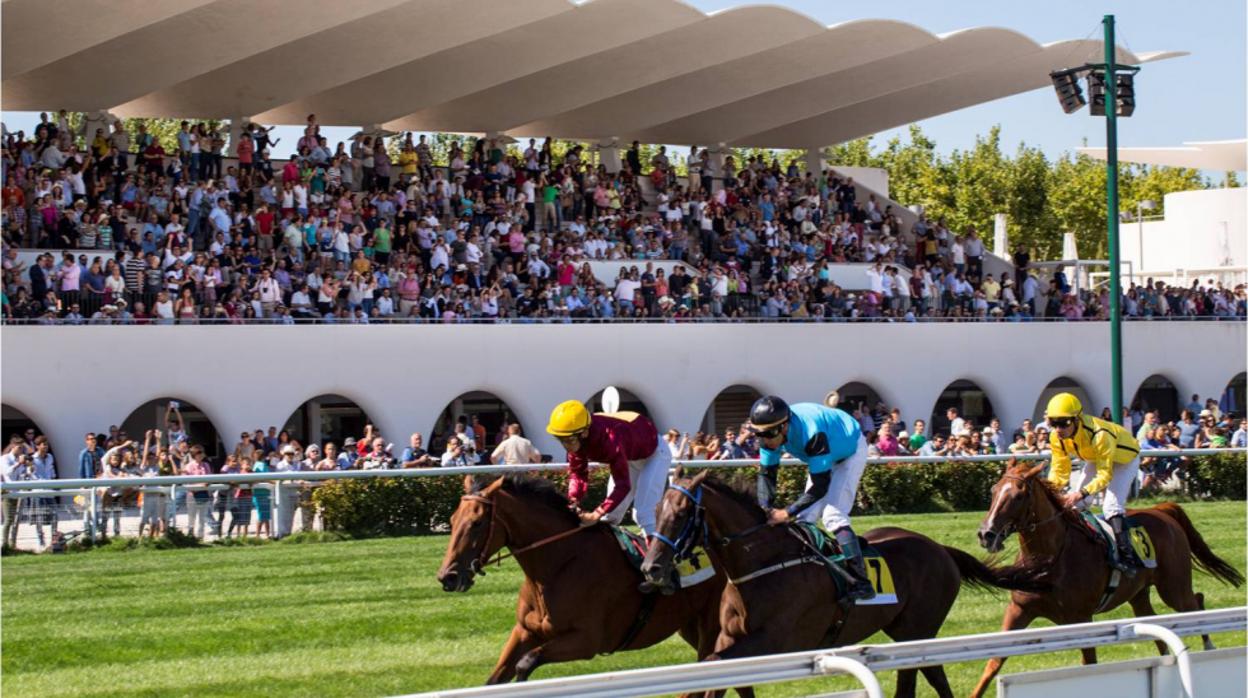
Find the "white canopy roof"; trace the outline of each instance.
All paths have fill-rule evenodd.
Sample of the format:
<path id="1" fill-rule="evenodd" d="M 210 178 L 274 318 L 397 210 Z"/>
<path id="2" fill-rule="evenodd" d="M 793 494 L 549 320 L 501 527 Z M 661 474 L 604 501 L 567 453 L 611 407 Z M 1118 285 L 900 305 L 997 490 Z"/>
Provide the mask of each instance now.
<path id="1" fill-rule="evenodd" d="M 1118 147 L 1118 157 L 1120 161 L 1151 165 L 1157 165 L 1221 171 L 1248 171 L 1248 139 L 1237 140 L 1198 142 L 1185 142 L 1183 147 Z M 1079 152 L 1101 160 L 1107 159 L 1106 147 L 1078 148 Z"/>
<path id="2" fill-rule="evenodd" d="M 1102 51 L 1100 41 L 1074 40 L 1041 45 L 1012 30 L 978 27 L 938 36 L 898 20 L 862 20 L 826 27 L 801 14 L 776 6 L 743 6 L 707 15 L 677 0 L 506 0 L 37 0 L 2 1 L 2 85 L 5 110 L 109 110 L 120 116 L 249 117 L 263 123 L 301 124 L 311 112 L 326 125 L 384 125 L 387 129 L 507 133 L 511 135 L 774 147 L 810 147 L 830 144 L 1051 84 L 1048 71 L 1098 59 Z M 1136 54 L 1118 48 L 1119 62 L 1140 63 L 1184 54 L 1173 52 Z"/>

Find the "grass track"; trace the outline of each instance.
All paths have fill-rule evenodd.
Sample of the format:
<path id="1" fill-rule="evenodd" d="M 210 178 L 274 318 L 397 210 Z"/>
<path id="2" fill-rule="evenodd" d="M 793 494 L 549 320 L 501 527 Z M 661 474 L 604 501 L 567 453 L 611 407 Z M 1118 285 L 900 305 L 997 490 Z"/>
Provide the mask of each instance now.
<path id="1" fill-rule="evenodd" d="M 384 695 L 480 684 L 490 671 L 512 622 L 519 572 L 512 563 L 490 574 L 465 595 L 446 595 L 433 579 L 446 543 L 445 536 L 329 543 L 178 550 L 96 551 L 77 555 L 5 557 L 1 565 L 3 631 L 0 688 L 5 695 L 22 696 L 314 695 L 323 696 Z M 1239 569 L 1245 570 L 1245 504 L 1241 502 L 1183 504 L 1213 549 Z M 942 543 L 973 550 L 979 513 L 857 517 L 859 530 L 887 524 L 920 530 Z M 693 661 L 692 651 L 677 639 L 649 649 L 538 669 L 537 678 Z M 999 625 L 1005 596 L 967 592 L 958 600 L 940 635 L 947 636 L 994 631 Z M 1245 604 L 1244 590 L 1231 589 L 1198 572 L 1196 586 L 1212 609 Z M 853 687 L 847 679 L 827 679 L 762 687 L 762 696 L 792 696 Z M 1077 652 L 1010 659 L 1005 672 L 1065 666 L 1077 662 Z M 956 694 L 968 694 L 983 665 L 965 663 L 947 667 Z M 1102 661 L 1151 656 L 1155 651 L 1150 642 L 1101 650 Z M 1243 632 L 1214 638 L 1220 646 L 1245 644 Z M 1097 619 L 1130 616 L 1126 606 Z M 882 676 L 889 693 L 894 673 Z M 1159 613 L 1167 610 L 1153 594 Z"/>

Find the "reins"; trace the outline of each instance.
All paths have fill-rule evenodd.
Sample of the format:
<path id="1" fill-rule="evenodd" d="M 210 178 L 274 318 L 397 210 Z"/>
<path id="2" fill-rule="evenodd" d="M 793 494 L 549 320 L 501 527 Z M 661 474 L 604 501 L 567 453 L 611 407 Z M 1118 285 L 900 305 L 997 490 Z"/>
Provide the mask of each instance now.
<path id="1" fill-rule="evenodd" d="M 490 498 L 476 494 L 466 494 L 461 497 L 461 501 L 473 501 L 487 506 L 490 510 L 490 523 L 486 538 L 486 545 L 482 549 L 482 553 L 473 563 L 475 567 L 474 572 L 485 577 L 485 568 L 489 565 L 501 566 L 503 560 L 528 552 L 570 536 L 586 529 L 580 526 L 543 538 L 531 544 L 518 548 L 513 548 L 504 553 L 501 547 L 493 559 L 489 559 L 486 552 L 489 542 L 493 537 L 496 524 L 496 511 L 495 504 Z"/>

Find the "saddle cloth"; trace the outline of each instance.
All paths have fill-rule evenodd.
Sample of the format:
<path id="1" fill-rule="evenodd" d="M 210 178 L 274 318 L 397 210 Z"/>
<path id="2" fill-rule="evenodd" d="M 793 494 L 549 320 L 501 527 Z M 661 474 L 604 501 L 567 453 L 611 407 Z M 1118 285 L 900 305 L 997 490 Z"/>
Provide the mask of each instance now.
<path id="1" fill-rule="evenodd" d="M 1128 516 L 1125 519 L 1128 529 L 1128 534 L 1136 560 L 1143 568 L 1152 569 L 1157 566 L 1155 549 L 1147 531 L 1136 517 Z M 1082 515 L 1086 524 L 1100 535 L 1106 547 L 1107 563 L 1113 566 L 1119 556 L 1112 527 L 1106 520 L 1090 512 L 1083 512 Z"/>
<path id="2" fill-rule="evenodd" d="M 876 547 L 860 536 L 859 544 L 862 551 L 869 580 L 877 593 L 873 599 L 857 600 L 855 605 L 880 605 L 897 604 L 899 600 L 888 563 Z M 814 523 L 798 522 L 794 527 L 812 548 L 820 553 L 825 559 L 828 565 L 835 565 L 844 571 L 844 575 L 828 570 L 838 589 L 838 594 L 845 594 L 845 575 L 851 574 L 845 564 L 846 557 L 841 552 L 834 539 Z"/>
<path id="3" fill-rule="evenodd" d="M 679 578 L 680 588 L 687 588 L 707 580 L 715 576 L 715 570 L 703 548 L 697 546 L 689 556 L 679 561 L 676 566 L 676 571 Z M 639 572 L 647 551 L 644 536 L 619 526 L 611 526 L 612 531 L 633 568 Z"/>

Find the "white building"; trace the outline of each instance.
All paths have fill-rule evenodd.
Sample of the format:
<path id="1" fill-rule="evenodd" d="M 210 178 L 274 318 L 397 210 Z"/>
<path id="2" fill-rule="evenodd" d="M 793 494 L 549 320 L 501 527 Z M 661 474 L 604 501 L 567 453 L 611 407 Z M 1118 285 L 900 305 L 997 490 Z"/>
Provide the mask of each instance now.
<path id="1" fill-rule="evenodd" d="M 820 401 L 829 390 L 839 388 L 852 399 L 877 399 L 901 409 L 904 420 L 943 418 L 945 406 L 954 405 L 981 426 L 990 409 L 1008 430 L 1038 413 L 1051 385 L 1074 385 L 1094 412 L 1109 404 L 1108 325 L 1099 322 L 1073 323 L 860 324 L 512 325 L 342 326 L 6 327 L 1 335 L 3 402 L 10 419 L 19 411 L 50 436 L 63 476 L 74 471 L 84 434 L 120 424 L 139 439 L 171 398 L 197 409 L 190 419 L 193 436 L 212 426 L 231 450 L 241 432 L 284 423 L 295 413 L 310 421 L 313 441 L 332 431 L 320 422 L 333 414 L 309 414 L 305 402 L 326 395 L 340 396 L 359 406 L 398 449 L 413 430 L 428 436 L 440 414 L 459 399 L 491 395 L 505 405 L 543 452 L 563 458 L 554 441 L 542 432 L 552 406 L 571 397 L 588 400 L 608 385 L 621 387 L 626 407 L 643 407 L 662 429 L 698 430 L 706 419 L 724 425 L 740 419 L 752 393 L 735 385 L 797 401 Z M 1155 322 L 1128 322 L 1124 327 L 1124 391 L 1171 411 L 1192 396 L 1218 397 L 1237 379 L 1242 386 L 1248 328 L 1241 322 Z M 713 405 L 725 414 L 706 414 Z"/>

